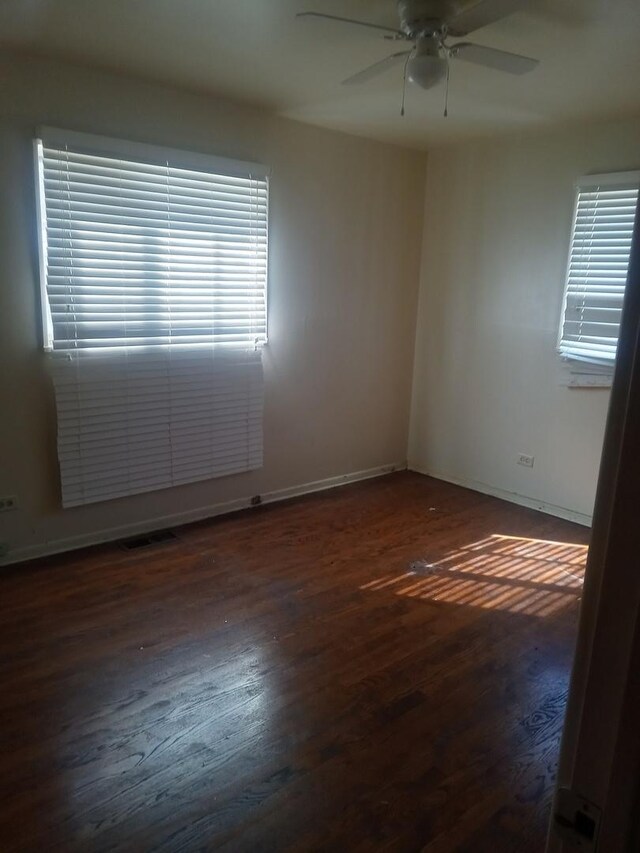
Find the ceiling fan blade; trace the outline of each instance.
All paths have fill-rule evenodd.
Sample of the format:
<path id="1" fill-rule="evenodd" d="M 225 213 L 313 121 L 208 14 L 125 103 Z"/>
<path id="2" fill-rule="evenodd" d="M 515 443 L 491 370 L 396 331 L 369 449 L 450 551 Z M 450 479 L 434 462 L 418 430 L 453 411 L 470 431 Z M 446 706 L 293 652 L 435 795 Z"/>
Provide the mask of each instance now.
<path id="1" fill-rule="evenodd" d="M 492 23 L 517 11 L 526 5 L 529 0 L 479 0 L 461 11 L 458 15 L 447 21 L 447 26 L 449 34 L 455 37 L 461 37 Z"/>
<path id="2" fill-rule="evenodd" d="M 411 50 L 395 53 L 371 65 L 342 81 L 342 85 L 348 85 L 364 83 L 376 77 L 380 74 L 397 64 L 406 57 L 410 55 Z"/>
<path id="3" fill-rule="evenodd" d="M 303 12 L 296 14 L 296 18 L 315 20 L 319 19 L 359 26 L 380 31 L 396 38 L 406 39 L 405 34 L 400 31 L 393 28 L 368 22 L 348 18 L 327 14 L 316 12 Z"/>
<path id="4" fill-rule="evenodd" d="M 539 60 L 479 45 L 468 43 L 459 43 L 451 47 L 451 57 L 509 73 L 519 75 L 527 73 L 535 69 L 539 65 Z"/>

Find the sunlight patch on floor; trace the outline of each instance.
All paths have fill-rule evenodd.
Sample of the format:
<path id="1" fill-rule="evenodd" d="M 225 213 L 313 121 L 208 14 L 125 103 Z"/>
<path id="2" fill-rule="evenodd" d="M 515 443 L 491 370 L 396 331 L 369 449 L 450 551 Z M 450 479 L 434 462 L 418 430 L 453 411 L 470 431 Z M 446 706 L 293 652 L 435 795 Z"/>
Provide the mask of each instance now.
<path id="1" fill-rule="evenodd" d="M 390 575 L 365 583 L 359 589 L 374 591 L 387 590 L 401 596 L 492 609 L 501 609 L 513 612 L 544 617 L 564 609 L 580 598 L 588 546 L 498 534 L 494 534 L 464 546 L 435 561 L 420 560 L 413 563 L 410 570 L 399 575 Z"/>

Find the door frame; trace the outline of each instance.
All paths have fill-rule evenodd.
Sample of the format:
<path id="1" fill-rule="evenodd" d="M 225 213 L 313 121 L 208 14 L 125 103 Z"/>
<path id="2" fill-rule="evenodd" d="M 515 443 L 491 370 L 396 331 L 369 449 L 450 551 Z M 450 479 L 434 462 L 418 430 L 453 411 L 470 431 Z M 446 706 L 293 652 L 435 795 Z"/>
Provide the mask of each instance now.
<path id="1" fill-rule="evenodd" d="M 576 647 L 560 754 L 557 788 L 567 788 L 601 809 L 597 849 L 601 853 L 623 853 L 640 850 L 640 725 L 640 487 L 640 205 L 636 217 L 618 349 L 597 490 Z M 556 836 L 552 812 L 547 853 L 568 853 L 576 848 Z"/>

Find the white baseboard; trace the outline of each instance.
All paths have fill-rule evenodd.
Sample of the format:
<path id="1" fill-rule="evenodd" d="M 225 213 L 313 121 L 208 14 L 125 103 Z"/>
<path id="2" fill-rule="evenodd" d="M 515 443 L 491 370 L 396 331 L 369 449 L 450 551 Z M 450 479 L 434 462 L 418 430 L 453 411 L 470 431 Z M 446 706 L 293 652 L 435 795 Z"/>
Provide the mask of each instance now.
<path id="1" fill-rule="evenodd" d="M 0 567 L 93 545 L 101 544 L 170 527 L 186 524 L 250 508 L 252 496 L 158 517 L 131 524 L 114 527 L 75 536 L 24 547 L 13 549 L 0 559 Z M 273 503 L 295 497 L 381 476 L 395 471 L 407 469 L 406 461 L 402 461 L 306 483 L 261 494 L 261 504 Z"/>
<path id="2" fill-rule="evenodd" d="M 553 504 L 486 484 L 482 482 L 447 475 L 430 471 L 414 463 L 408 462 L 408 470 L 413 471 L 441 480 L 529 508 L 535 509 L 557 517 L 589 527 L 592 523 L 592 516 Z"/>

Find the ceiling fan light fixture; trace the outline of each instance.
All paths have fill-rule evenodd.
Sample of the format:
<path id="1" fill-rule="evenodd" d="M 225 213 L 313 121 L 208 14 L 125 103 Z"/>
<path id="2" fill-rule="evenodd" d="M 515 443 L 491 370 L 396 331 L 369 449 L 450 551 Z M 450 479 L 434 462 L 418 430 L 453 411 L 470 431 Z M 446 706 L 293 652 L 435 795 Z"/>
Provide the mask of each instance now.
<path id="1" fill-rule="evenodd" d="M 434 86 L 446 76 L 448 60 L 441 55 L 440 41 L 437 36 L 419 38 L 416 44 L 415 53 L 409 60 L 407 66 L 407 75 L 410 81 L 424 89 L 428 89 Z"/>
<path id="2" fill-rule="evenodd" d="M 443 79 L 446 75 L 447 71 L 447 58 L 418 54 L 410 59 L 407 66 L 407 75 L 409 80 L 424 89 L 430 89 Z"/>
<path id="3" fill-rule="evenodd" d="M 410 48 L 397 51 L 350 76 L 342 84 L 349 85 L 367 82 L 393 67 L 404 66 L 404 84 L 408 81 L 426 90 L 433 88 L 444 79 L 448 81 L 449 59 L 460 60 L 518 76 L 532 71 L 540 64 L 536 59 L 469 42 L 446 43 L 448 37 L 460 38 L 505 17 L 520 8 L 526 0 L 397 0 L 400 20 L 399 29 L 370 22 L 313 11 L 298 13 L 298 19 L 325 20 L 384 32 L 384 37 L 394 42 L 413 43 Z"/>

